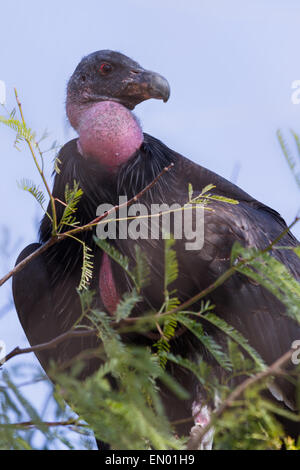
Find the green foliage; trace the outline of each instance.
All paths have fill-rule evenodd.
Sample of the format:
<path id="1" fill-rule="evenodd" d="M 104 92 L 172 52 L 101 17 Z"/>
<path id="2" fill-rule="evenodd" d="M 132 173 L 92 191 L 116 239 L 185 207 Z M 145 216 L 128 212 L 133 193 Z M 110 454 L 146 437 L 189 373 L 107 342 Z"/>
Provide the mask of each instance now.
<path id="1" fill-rule="evenodd" d="M 28 127 L 27 127 L 25 123 L 20 122 L 19 120 L 14 117 L 15 111 L 11 113 L 10 117 L 7 118 L 3 116 L 0 116 L 0 123 L 2 123 L 10 128 L 16 132 L 17 136 L 16 141 L 19 141 L 24 139 L 30 141 L 28 142 L 33 142 L 35 138 L 36 134 Z"/>
<path id="2" fill-rule="evenodd" d="M 87 421 L 94 431 L 97 438 L 105 442 L 109 442 L 114 449 L 163 449 L 167 448 L 174 449 L 180 448 L 180 442 L 173 437 L 170 425 L 165 416 L 160 400 L 158 390 L 154 385 L 157 379 L 165 381 L 165 375 L 150 351 L 144 348 L 131 347 L 123 345 L 113 336 L 100 335 L 105 343 L 104 349 L 110 358 L 106 357 L 105 365 L 99 368 L 93 376 L 81 383 L 75 377 L 63 375 L 56 377 L 64 393 L 64 397 L 82 418 Z M 116 387 L 112 387 L 108 378 L 108 374 L 112 374 L 115 381 Z M 169 384 L 170 377 L 166 380 Z"/>
<path id="3" fill-rule="evenodd" d="M 207 334 L 204 329 L 202 324 L 197 321 L 187 317 L 186 315 L 181 315 L 177 317 L 179 322 L 195 335 L 198 340 L 202 343 L 205 348 L 213 357 L 217 362 L 224 370 L 231 371 L 232 369 L 232 365 L 226 353 L 222 349 L 221 345 L 216 342 L 213 337 Z"/>
<path id="4" fill-rule="evenodd" d="M 240 203 L 236 200 L 223 196 L 212 194 L 208 191 L 210 191 L 217 187 L 216 186 L 212 184 L 210 184 L 203 188 L 200 194 L 195 197 L 193 197 L 193 188 L 191 184 L 189 184 L 188 189 L 189 200 L 189 204 L 199 204 L 205 207 L 211 200 L 215 200 L 220 202 L 224 202 L 229 204 L 233 204 L 235 205 Z"/>
<path id="5" fill-rule="evenodd" d="M 119 303 L 115 314 L 115 320 L 118 322 L 123 319 L 127 318 L 131 313 L 136 304 L 141 300 L 142 300 L 142 297 L 138 295 L 136 290 L 134 287 L 131 292 L 125 293 L 122 299 Z"/>
<path id="6" fill-rule="evenodd" d="M 164 259 L 165 270 L 164 273 L 164 302 L 160 312 L 168 312 L 179 305 L 179 300 L 175 295 L 176 291 L 169 292 L 169 286 L 178 278 L 178 264 L 175 250 L 172 248 L 176 242 L 171 238 L 165 240 Z M 177 326 L 177 319 L 175 315 L 169 315 L 164 320 L 163 329 L 160 331 L 161 337 L 155 344 L 160 361 L 161 366 L 165 368 L 167 361 L 167 354 L 170 350 L 170 340 L 174 337 Z"/>
<path id="7" fill-rule="evenodd" d="M 176 256 L 176 253 L 174 249 L 171 248 L 175 245 L 175 240 L 171 239 L 167 239 L 169 240 L 165 240 L 165 256 L 164 254 L 165 262 L 164 285 L 165 296 L 168 297 L 168 293 L 167 290 L 170 284 L 171 284 L 177 279 L 178 275 L 178 264 Z"/>
<path id="8" fill-rule="evenodd" d="M 64 225 L 73 227 L 77 226 L 80 222 L 76 221 L 75 212 L 76 214 L 78 204 L 84 192 L 79 188 L 79 183 L 74 180 L 73 187 L 74 188 L 70 188 L 69 184 L 66 185 L 65 192 L 65 206 L 63 214 L 60 220 L 58 228 L 59 233 L 62 229 Z"/>
<path id="9" fill-rule="evenodd" d="M 215 450 L 229 449 L 236 450 L 281 450 L 283 445 L 289 450 L 300 450 L 300 438 L 297 443 L 290 437 L 285 435 L 282 425 L 278 421 L 277 416 L 281 415 L 293 420 L 300 420 L 298 416 L 293 413 L 287 411 L 279 404 L 277 405 L 265 398 L 263 392 L 266 386 L 266 382 L 262 382 L 246 389 L 244 395 L 240 399 L 233 403 L 216 423 L 215 430 Z"/>
<path id="10" fill-rule="evenodd" d="M 179 355 L 175 355 L 171 353 L 167 353 L 166 356 L 167 360 L 193 373 L 196 378 L 203 388 L 205 390 L 208 392 L 208 396 L 213 396 L 215 392 L 219 385 L 217 381 L 211 374 L 211 369 L 203 359 L 200 356 L 197 361 L 192 361 Z"/>
<path id="11" fill-rule="evenodd" d="M 246 351 L 257 366 L 258 370 L 261 370 L 265 368 L 264 362 L 257 352 L 249 345 L 248 341 L 244 338 L 242 334 L 240 333 L 234 328 L 222 319 L 212 312 L 210 312 L 202 316 L 205 320 L 218 328 L 226 334 L 229 338 L 233 340 Z"/>
<path id="12" fill-rule="evenodd" d="M 110 258 L 121 266 L 129 278 L 132 282 L 135 288 L 137 293 L 139 294 L 142 288 L 146 286 L 149 280 L 149 274 L 150 272 L 146 257 L 141 251 L 142 250 L 138 247 L 135 248 L 136 258 L 136 265 L 134 268 L 130 269 L 128 257 L 121 254 L 112 244 L 105 240 L 94 237 L 95 242 L 104 252 L 108 254 Z"/>
<path id="13" fill-rule="evenodd" d="M 136 266 L 133 268 L 132 273 L 133 277 L 135 280 L 135 285 L 137 289 L 138 293 L 140 290 L 148 285 L 150 280 L 150 270 L 146 255 L 141 249 L 139 245 L 135 244 L 135 254 Z"/>
<path id="14" fill-rule="evenodd" d="M 262 285 L 280 299 L 286 307 L 286 314 L 300 323 L 300 283 L 293 277 L 288 269 L 268 252 L 259 251 L 253 247 L 245 248 L 237 243 L 233 246 L 231 259 L 233 264 L 238 259 L 248 262 L 244 264 L 237 264 L 236 270 L 249 277 Z"/>
<path id="15" fill-rule="evenodd" d="M 63 213 L 58 224 L 57 233 L 60 233 L 71 228 L 76 228 L 79 224 L 76 218 L 76 214 L 80 200 L 81 200 L 83 193 L 82 189 L 79 187 L 79 183 L 74 180 L 72 188 L 68 183 L 65 188 L 65 201 L 57 201 L 61 204 L 63 204 L 64 208 Z M 85 242 L 74 235 L 69 236 L 82 245 L 82 259 L 81 276 L 78 288 L 80 291 L 89 287 L 93 274 L 93 257 L 92 250 Z"/>
<path id="16" fill-rule="evenodd" d="M 58 156 L 57 156 L 54 161 L 54 171 L 58 174 L 60 174 L 60 167 L 61 161 Z"/>
<path id="17" fill-rule="evenodd" d="M 93 257 L 92 250 L 84 243 L 82 243 L 83 251 L 83 261 L 81 271 L 82 269 L 81 277 L 78 289 L 80 291 L 84 289 L 88 289 L 91 280 L 93 275 L 93 260 L 92 262 Z"/>
<path id="18" fill-rule="evenodd" d="M 44 212 L 46 212 L 46 210 L 44 207 L 46 200 L 45 196 L 43 191 L 39 189 L 39 187 L 32 181 L 28 179 L 22 179 L 18 184 L 19 188 L 30 193 L 35 199 L 39 204 Z"/>

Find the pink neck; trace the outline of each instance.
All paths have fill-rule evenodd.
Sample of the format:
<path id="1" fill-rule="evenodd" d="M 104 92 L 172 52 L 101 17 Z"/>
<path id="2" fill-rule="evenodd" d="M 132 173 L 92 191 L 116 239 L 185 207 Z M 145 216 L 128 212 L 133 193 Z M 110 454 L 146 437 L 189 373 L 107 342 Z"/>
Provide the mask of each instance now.
<path id="1" fill-rule="evenodd" d="M 71 124 L 77 131 L 79 135 L 79 148 L 85 157 L 97 159 L 100 163 L 114 172 L 133 155 L 140 147 L 143 141 L 143 135 L 142 130 L 135 116 L 126 108 L 122 105 L 118 103 L 110 101 L 104 101 L 85 105 L 71 104 L 67 102 L 67 113 Z"/>

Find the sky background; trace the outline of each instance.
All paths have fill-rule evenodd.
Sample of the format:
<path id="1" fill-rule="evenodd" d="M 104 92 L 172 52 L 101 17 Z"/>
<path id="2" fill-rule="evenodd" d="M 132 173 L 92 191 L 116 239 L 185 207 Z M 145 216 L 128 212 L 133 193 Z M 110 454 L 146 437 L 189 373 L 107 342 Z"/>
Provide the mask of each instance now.
<path id="1" fill-rule="evenodd" d="M 290 128 L 300 133 L 300 105 L 291 104 L 292 82 L 300 79 L 299 40 L 300 1 L 296 0 L 184 0 L 119 0 L 110 2 L 98 0 L 53 0 L 47 3 L 34 0 L 7 2 L 0 2 L 0 80 L 5 81 L 7 88 L 7 106 L 10 110 L 15 106 L 13 88 L 17 86 L 27 123 L 41 136 L 46 128 L 51 137 L 41 145 L 46 150 L 56 139 L 61 145 L 75 136 L 67 121 L 64 106 L 67 80 L 82 57 L 96 50 L 105 49 L 117 50 L 130 56 L 146 68 L 159 72 L 167 78 L 171 86 L 171 98 L 167 104 L 153 100 L 140 104 L 135 111 L 142 123 L 144 131 L 157 137 L 170 147 L 228 179 L 234 179 L 239 186 L 256 198 L 280 212 L 287 222 L 291 222 L 299 209 L 299 192 L 278 144 L 275 131 L 280 128 L 294 150 L 293 143 L 289 136 Z M 42 215 L 32 196 L 19 190 L 15 182 L 25 177 L 40 183 L 28 152 L 23 146 L 21 153 L 14 149 L 14 132 L 0 125 L 0 249 L 0 276 L 4 275 L 14 263 L 18 253 L 24 246 L 37 239 L 37 222 Z M 26 346 L 26 339 L 11 303 L 11 286 L 7 285 L 0 292 L 0 339 L 5 340 L 8 351 L 16 346 Z M 38 384 L 26 391 L 41 408 L 47 400 L 46 388 Z M 51 174 L 53 163 L 50 154 L 46 164 L 47 176 Z M 26 358 L 26 365 L 36 364 L 35 358 L 31 355 Z M 300 237 L 300 226 L 293 231 Z M 11 361 L 12 366 L 21 362 L 16 359 Z"/>

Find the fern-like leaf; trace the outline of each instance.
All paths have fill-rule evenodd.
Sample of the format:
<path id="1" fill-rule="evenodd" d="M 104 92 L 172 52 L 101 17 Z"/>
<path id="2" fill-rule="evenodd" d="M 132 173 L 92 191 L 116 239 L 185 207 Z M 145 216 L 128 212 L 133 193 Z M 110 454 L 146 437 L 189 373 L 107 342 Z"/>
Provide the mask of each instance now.
<path id="1" fill-rule="evenodd" d="M 202 359 L 201 364 L 193 362 L 190 360 L 179 355 L 175 355 L 171 353 L 166 353 L 166 359 L 192 372 L 198 380 L 201 385 L 212 394 L 214 393 L 213 383 L 211 383 L 210 368 Z"/>
<path id="2" fill-rule="evenodd" d="M 253 279 L 267 289 L 286 305 L 286 314 L 300 323 L 300 284 L 292 275 L 286 266 L 273 257 L 269 252 L 263 253 L 252 247 L 244 248 L 239 243 L 235 243 L 232 249 L 231 262 L 234 263 L 236 259 L 242 259 L 246 261 L 244 265 L 237 264 L 237 271 Z"/>
<path id="3" fill-rule="evenodd" d="M 78 204 L 83 194 L 83 190 L 79 187 L 79 183 L 74 180 L 73 187 L 74 188 L 70 188 L 69 184 L 66 184 L 65 191 L 65 200 L 66 206 L 65 208 L 59 224 L 58 231 L 60 232 L 64 225 L 75 226 L 79 223 L 76 219 L 75 214 L 76 213 Z"/>
<path id="4" fill-rule="evenodd" d="M 28 179 L 23 179 L 19 182 L 17 182 L 19 188 L 30 193 L 36 200 L 39 204 L 43 210 L 45 213 L 46 211 L 44 205 L 46 201 L 46 200 L 45 196 L 42 190 L 40 190 L 38 186 L 32 181 Z"/>
<path id="5" fill-rule="evenodd" d="M 80 291 L 84 289 L 88 289 L 91 280 L 93 275 L 93 260 L 92 262 L 93 257 L 92 250 L 84 243 L 82 243 L 83 249 L 83 257 L 81 277 L 78 289 Z"/>
<path id="6" fill-rule="evenodd" d="M 141 298 L 138 294 L 135 288 L 130 292 L 124 294 L 123 298 L 119 303 L 115 314 L 115 318 L 117 322 L 128 317 L 131 313 L 134 307 L 141 299 Z"/>
<path id="7" fill-rule="evenodd" d="M 35 133 L 29 128 L 24 124 L 17 119 L 13 117 L 10 116 L 9 118 L 3 117 L 5 116 L 0 116 L 0 122 L 7 126 L 16 132 L 20 139 L 25 139 L 25 140 L 30 142 L 34 142 L 35 137 Z"/>
<path id="8" fill-rule="evenodd" d="M 58 156 L 55 158 L 54 165 L 54 171 L 58 174 L 60 174 L 60 167 L 61 161 Z"/>
<path id="9" fill-rule="evenodd" d="M 143 252 L 138 244 L 136 244 L 135 247 L 135 257 L 136 265 L 134 269 L 132 271 L 132 275 L 133 275 L 135 279 L 138 291 L 139 293 L 141 289 L 149 284 L 150 276 L 150 270 L 147 258 L 145 253 Z"/>
<path id="10" fill-rule="evenodd" d="M 129 260 L 127 256 L 123 256 L 115 247 L 105 240 L 94 237 L 95 242 L 102 250 L 108 254 L 108 256 L 121 266 L 132 281 L 137 291 L 138 293 L 139 291 L 139 283 L 136 278 L 135 274 L 129 269 Z"/>
<path id="11" fill-rule="evenodd" d="M 167 361 L 167 357 L 166 353 L 170 352 L 171 347 L 170 342 L 173 337 L 174 337 L 177 326 L 177 320 L 176 315 L 169 315 L 164 322 L 163 331 L 163 335 L 154 345 L 157 349 L 158 356 L 160 361 L 160 365 L 165 368 Z"/>
<path id="12" fill-rule="evenodd" d="M 165 293 L 167 290 L 169 285 L 177 279 L 178 275 L 178 264 L 175 250 L 172 248 L 175 244 L 175 240 L 171 238 L 166 240 L 165 241 L 165 250 L 164 254 L 165 262 L 164 287 Z"/>
<path id="13" fill-rule="evenodd" d="M 206 334 L 204 330 L 202 325 L 198 322 L 194 320 L 187 317 L 186 315 L 181 314 L 177 316 L 177 320 L 189 330 L 193 333 L 196 338 L 200 340 L 200 341 L 215 359 L 225 370 L 230 371 L 232 370 L 232 365 L 230 360 L 227 354 L 225 354 L 220 345 L 210 336 Z"/>
<path id="14" fill-rule="evenodd" d="M 224 333 L 235 341 L 246 351 L 256 364 L 261 371 L 265 368 L 265 364 L 263 360 L 260 356 L 249 344 L 247 339 L 243 335 L 222 319 L 213 313 L 210 312 L 202 316 L 206 321 L 212 324 L 224 332 Z"/>

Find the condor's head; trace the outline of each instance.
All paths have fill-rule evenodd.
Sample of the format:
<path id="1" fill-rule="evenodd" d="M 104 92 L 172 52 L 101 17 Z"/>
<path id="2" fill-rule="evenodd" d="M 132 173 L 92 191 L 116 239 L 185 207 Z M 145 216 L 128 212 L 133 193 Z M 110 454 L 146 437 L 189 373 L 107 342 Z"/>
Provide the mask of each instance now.
<path id="1" fill-rule="evenodd" d="M 167 80 L 157 73 L 143 69 L 138 63 L 118 52 L 104 50 L 95 52 L 83 58 L 75 70 L 68 83 L 66 108 L 69 121 L 79 135 L 78 148 L 81 154 L 86 158 L 92 158 L 98 160 L 100 164 L 113 172 L 117 171 L 119 167 L 133 156 L 140 147 L 143 141 L 143 134 L 139 122 L 131 111 L 140 103 L 151 98 L 160 99 L 166 102 L 170 95 L 170 88 Z"/>

